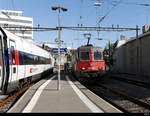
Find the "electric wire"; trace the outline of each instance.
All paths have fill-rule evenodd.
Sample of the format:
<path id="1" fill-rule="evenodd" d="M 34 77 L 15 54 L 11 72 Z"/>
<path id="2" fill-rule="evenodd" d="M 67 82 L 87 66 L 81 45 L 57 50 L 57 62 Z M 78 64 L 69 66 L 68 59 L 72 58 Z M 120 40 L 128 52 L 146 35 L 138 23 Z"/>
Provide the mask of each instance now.
<path id="1" fill-rule="evenodd" d="M 98 23 L 101 23 L 106 17 L 106 15 L 107 17 L 109 13 L 122 2 L 121 0 L 120 1 L 113 5 L 113 7 L 100 19 Z"/>
<path id="2" fill-rule="evenodd" d="M 15 9 L 14 0 L 12 0 L 12 7 L 14 11 Z"/>

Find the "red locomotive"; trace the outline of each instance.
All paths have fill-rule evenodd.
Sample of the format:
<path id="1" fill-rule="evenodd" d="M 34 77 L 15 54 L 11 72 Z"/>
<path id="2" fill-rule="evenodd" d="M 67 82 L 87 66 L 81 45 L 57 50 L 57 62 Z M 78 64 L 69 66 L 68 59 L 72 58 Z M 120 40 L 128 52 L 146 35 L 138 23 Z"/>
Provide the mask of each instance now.
<path id="1" fill-rule="evenodd" d="M 102 48 L 94 46 L 90 44 L 89 44 L 82 46 L 77 49 L 77 50 L 73 52 L 72 57 L 72 70 L 75 75 L 78 79 L 85 79 L 85 77 L 88 81 L 88 79 L 93 80 L 97 79 L 102 77 L 102 76 L 105 72 L 105 61 L 103 59 L 103 52 Z"/>

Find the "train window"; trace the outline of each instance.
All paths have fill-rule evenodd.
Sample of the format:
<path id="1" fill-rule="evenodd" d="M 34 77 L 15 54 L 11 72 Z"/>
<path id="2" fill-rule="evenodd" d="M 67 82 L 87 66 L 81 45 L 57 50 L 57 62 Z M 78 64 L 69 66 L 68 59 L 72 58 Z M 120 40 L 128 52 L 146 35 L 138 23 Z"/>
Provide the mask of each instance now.
<path id="1" fill-rule="evenodd" d="M 24 58 L 25 64 L 33 64 L 32 57 L 30 54 L 26 53 L 24 53 Z"/>
<path id="2" fill-rule="evenodd" d="M 52 61 L 50 57 L 48 60 L 47 58 L 47 63 L 45 64 L 52 64 Z"/>
<path id="3" fill-rule="evenodd" d="M 48 58 L 46 58 L 39 56 L 27 53 L 21 52 L 19 52 L 19 57 L 20 65 L 24 65 L 22 64 L 27 65 L 40 64 L 50 64 L 50 62 Z"/>
<path id="4" fill-rule="evenodd" d="M 15 53 L 14 46 L 11 46 L 12 58 L 12 64 L 15 65 L 16 64 L 15 57 Z"/>
<path id="5" fill-rule="evenodd" d="M 40 61 L 40 64 L 45 64 L 43 62 L 43 58 L 41 57 L 39 57 Z"/>
<path id="6" fill-rule="evenodd" d="M 79 52 L 75 54 L 77 61 L 79 57 L 79 56 Z"/>
<path id="7" fill-rule="evenodd" d="M 90 60 L 90 56 L 89 52 L 80 52 L 79 56 L 80 58 L 80 60 Z"/>
<path id="8" fill-rule="evenodd" d="M 34 55 L 34 64 L 38 64 L 38 56 Z"/>
<path id="9" fill-rule="evenodd" d="M 24 53 L 24 58 L 23 56 L 25 64 L 28 64 L 28 58 L 26 53 Z"/>
<path id="10" fill-rule="evenodd" d="M 23 52 L 19 51 L 19 64 L 22 65 L 24 64 L 23 59 L 23 54 L 24 56 Z"/>
<path id="11" fill-rule="evenodd" d="M 102 58 L 102 53 L 97 51 L 95 52 L 94 53 L 94 60 L 101 60 Z"/>

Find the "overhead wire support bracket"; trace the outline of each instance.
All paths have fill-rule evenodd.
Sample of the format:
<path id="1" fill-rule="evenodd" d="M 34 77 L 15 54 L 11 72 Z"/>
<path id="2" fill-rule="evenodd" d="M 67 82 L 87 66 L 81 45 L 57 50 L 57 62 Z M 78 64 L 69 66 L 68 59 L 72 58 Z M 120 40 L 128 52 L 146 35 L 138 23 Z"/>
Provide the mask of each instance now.
<path id="1" fill-rule="evenodd" d="M 5 26 L 2 28 L 9 29 L 16 29 L 13 31 L 54 31 L 59 29 L 57 28 L 52 28 L 38 27 L 12 27 L 6 26 L 5 28 Z"/>
<path id="2" fill-rule="evenodd" d="M 54 31 L 60 29 L 60 30 L 65 29 L 71 30 L 82 31 L 129 31 L 136 30 L 140 30 L 140 28 L 125 28 L 115 27 L 117 28 L 113 27 L 75 27 L 69 26 L 71 27 L 67 26 L 64 26 L 60 27 L 52 28 L 38 27 L 4 27 L 2 28 L 11 29 L 17 29 L 13 31 Z"/>

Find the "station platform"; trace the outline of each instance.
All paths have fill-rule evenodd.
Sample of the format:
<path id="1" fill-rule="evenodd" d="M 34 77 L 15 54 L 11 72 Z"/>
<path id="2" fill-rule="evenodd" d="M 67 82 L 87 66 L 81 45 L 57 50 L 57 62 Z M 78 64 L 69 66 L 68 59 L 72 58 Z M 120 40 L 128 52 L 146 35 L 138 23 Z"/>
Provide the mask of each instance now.
<path id="1" fill-rule="evenodd" d="M 56 75 L 50 78 L 47 78 L 43 79 L 39 82 L 30 88 L 17 102 L 7 113 L 76 113 L 103 113 L 121 113 L 121 111 L 116 108 L 96 95 L 92 92 L 82 85 L 71 76 L 61 74 L 61 78 L 60 85 L 61 86 L 60 90 L 57 90 L 57 77 Z"/>

